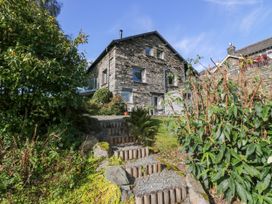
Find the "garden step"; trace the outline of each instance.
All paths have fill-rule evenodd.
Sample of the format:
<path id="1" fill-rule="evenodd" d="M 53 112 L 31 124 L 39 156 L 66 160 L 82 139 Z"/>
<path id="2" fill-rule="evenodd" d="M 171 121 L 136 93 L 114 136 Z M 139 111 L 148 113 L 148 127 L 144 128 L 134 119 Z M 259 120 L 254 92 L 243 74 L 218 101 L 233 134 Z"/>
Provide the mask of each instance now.
<path id="1" fill-rule="evenodd" d="M 132 136 L 111 136 L 109 137 L 108 138 L 107 136 L 106 141 L 110 143 L 108 144 L 115 145 L 124 144 L 128 143 L 132 143 L 136 142 L 136 138 Z"/>
<path id="2" fill-rule="evenodd" d="M 185 202 L 188 196 L 187 193 L 186 182 L 185 178 L 179 175 L 174 171 L 164 169 L 161 173 L 155 173 L 149 176 L 137 178 L 135 182 L 135 186 L 133 190 L 135 197 L 136 204 L 162 204 L 166 203 L 170 204 L 181 203 Z"/>
<path id="3" fill-rule="evenodd" d="M 125 169 L 129 175 L 135 178 L 150 175 L 154 173 L 158 173 L 161 172 L 162 168 L 160 161 L 158 161 L 155 155 L 151 155 L 146 157 L 132 161 L 128 161 L 124 166 Z"/>
<path id="4" fill-rule="evenodd" d="M 119 157 L 125 161 L 134 159 L 138 159 L 143 158 L 149 156 L 149 151 L 148 147 L 144 147 L 140 145 L 130 144 L 127 144 L 123 145 L 113 146 L 112 148 L 114 152 L 114 156 Z"/>
<path id="5" fill-rule="evenodd" d="M 107 135 L 108 137 L 113 136 L 117 136 L 127 135 L 129 134 L 128 127 L 127 123 L 126 122 L 123 118 L 118 118 L 116 119 L 113 115 L 112 117 L 108 117 L 104 118 L 105 119 L 99 118 L 100 129 L 101 128 L 103 132 L 103 133 Z"/>

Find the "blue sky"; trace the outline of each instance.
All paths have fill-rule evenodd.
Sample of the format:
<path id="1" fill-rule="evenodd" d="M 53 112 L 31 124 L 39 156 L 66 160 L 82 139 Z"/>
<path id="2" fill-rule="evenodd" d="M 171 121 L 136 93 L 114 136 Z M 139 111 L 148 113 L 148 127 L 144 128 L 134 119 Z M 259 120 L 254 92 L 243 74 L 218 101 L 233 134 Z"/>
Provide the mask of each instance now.
<path id="1" fill-rule="evenodd" d="M 214 61 L 222 60 L 225 56 L 228 45 L 231 41 L 237 48 L 241 48 L 247 45 L 272 36 L 272 0 L 167 0 L 139 0 L 135 1 L 123 0 L 59 0 L 63 4 L 58 20 L 65 33 L 74 37 L 81 31 L 89 35 L 88 44 L 81 46 L 80 50 L 85 53 L 88 60 L 94 60 L 112 39 L 119 38 L 119 29 L 124 29 L 124 36 L 132 35 L 155 30 L 159 31 L 166 39 L 185 59 L 194 58 L 198 55 L 204 57 L 202 61 L 203 65 L 207 67 L 211 63 L 209 59 L 212 57 Z M 197 69 L 200 70 L 204 67 L 198 66 Z"/>

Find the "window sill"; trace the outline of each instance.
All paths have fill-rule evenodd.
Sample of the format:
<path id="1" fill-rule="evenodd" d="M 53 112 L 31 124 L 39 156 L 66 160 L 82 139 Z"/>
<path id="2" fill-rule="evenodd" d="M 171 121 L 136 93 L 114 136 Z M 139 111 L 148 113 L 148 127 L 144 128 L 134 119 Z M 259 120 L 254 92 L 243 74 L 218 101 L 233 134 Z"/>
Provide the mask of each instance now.
<path id="1" fill-rule="evenodd" d="M 133 83 L 146 85 L 148 84 L 145 82 L 141 82 L 133 81 Z"/>

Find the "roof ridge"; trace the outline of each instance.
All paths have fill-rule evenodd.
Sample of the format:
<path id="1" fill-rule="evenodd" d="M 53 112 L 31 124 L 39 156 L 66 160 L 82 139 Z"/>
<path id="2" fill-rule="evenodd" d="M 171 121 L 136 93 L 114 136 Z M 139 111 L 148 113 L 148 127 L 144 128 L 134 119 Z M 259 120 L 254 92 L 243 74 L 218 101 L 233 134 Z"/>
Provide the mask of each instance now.
<path id="1" fill-rule="evenodd" d="M 158 33 L 158 31 L 156 30 L 152 31 L 151 31 L 138 34 L 134 35 L 131 35 L 126 37 L 114 39 L 111 41 L 117 42 L 130 39 L 131 38 L 141 37 L 141 36 L 153 34 Z"/>
<path id="2" fill-rule="evenodd" d="M 268 37 L 270 38 L 267 38 L 263 40 L 258 41 L 252 44 L 246 46 L 237 50 L 236 51 L 237 54 L 238 52 L 246 49 L 254 46 L 264 42 L 272 39 L 272 37 Z"/>

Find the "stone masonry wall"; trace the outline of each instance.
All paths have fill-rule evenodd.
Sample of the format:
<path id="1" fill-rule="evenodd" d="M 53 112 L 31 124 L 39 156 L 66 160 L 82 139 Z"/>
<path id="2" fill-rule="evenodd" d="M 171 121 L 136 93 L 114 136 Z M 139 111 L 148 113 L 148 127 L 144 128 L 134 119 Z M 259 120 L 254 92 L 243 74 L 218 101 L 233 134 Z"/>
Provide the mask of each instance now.
<path id="1" fill-rule="evenodd" d="M 102 59 L 96 66 L 94 70 L 92 70 L 90 74 L 91 76 L 93 75 L 97 78 L 97 82 L 98 82 L 100 88 L 103 87 L 108 87 L 110 91 L 114 92 L 115 88 L 115 82 L 116 84 L 115 77 L 115 51 L 116 53 L 115 48 L 112 48 Z M 107 75 L 108 79 L 106 83 L 103 83 L 103 71 L 106 70 L 107 70 Z M 109 85 L 108 83 L 109 81 Z"/>
<path id="2" fill-rule="evenodd" d="M 155 35 L 148 36 L 139 38 L 135 38 L 129 41 L 120 42 L 120 44 L 116 46 L 116 53 L 115 57 L 116 61 L 115 70 L 116 81 L 115 86 L 115 93 L 119 93 L 124 88 L 131 88 L 133 91 L 133 103 L 139 105 L 145 105 L 147 106 L 151 104 L 151 93 L 163 94 L 166 92 L 164 84 L 165 83 L 164 79 L 165 75 L 164 73 L 164 69 L 167 68 L 173 73 L 177 76 L 177 86 L 173 87 L 169 87 L 168 90 L 176 89 L 181 86 L 184 80 L 184 63 Z M 143 83 L 134 82 L 132 78 L 132 67 L 139 67 L 145 69 L 146 81 Z M 145 55 L 145 47 L 153 47 L 155 51 L 154 55 L 156 56 L 156 51 L 158 48 L 164 52 L 164 59 L 159 59 L 155 57 Z"/>
<path id="3" fill-rule="evenodd" d="M 258 65 L 255 64 L 248 67 L 247 68 L 245 72 L 245 77 L 247 81 L 247 87 L 248 87 L 252 90 L 253 90 L 258 86 L 259 82 L 259 80 L 262 80 L 262 82 L 259 90 L 267 97 L 271 99 L 272 99 L 272 64 L 258 66 Z M 229 74 L 229 78 L 233 79 L 234 81 L 238 80 L 240 68 L 239 67 L 239 60 L 235 59 L 228 59 L 227 64 L 228 64 Z M 217 72 L 213 73 L 217 75 Z M 204 75 L 201 77 L 205 77 Z"/>

